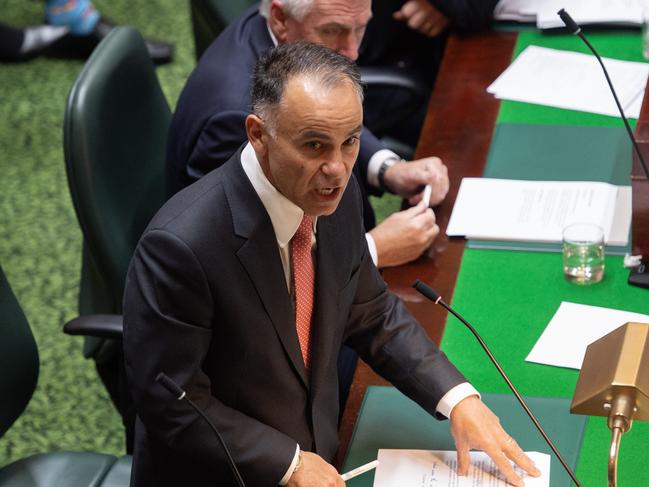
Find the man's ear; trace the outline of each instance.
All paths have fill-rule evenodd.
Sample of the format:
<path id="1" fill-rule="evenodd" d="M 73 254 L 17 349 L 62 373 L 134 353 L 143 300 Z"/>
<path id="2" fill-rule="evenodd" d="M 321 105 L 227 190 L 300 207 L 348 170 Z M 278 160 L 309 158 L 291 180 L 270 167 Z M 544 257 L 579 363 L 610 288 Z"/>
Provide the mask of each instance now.
<path id="1" fill-rule="evenodd" d="M 258 155 L 265 154 L 267 150 L 266 143 L 266 136 L 264 128 L 264 123 L 256 114 L 251 114 L 246 117 L 245 124 L 248 139 L 253 148 Z"/>
<path id="2" fill-rule="evenodd" d="M 268 22 L 270 28 L 280 45 L 288 42 L 288 32 L 287 23 L 289 18 L 284 11 L 280 0 L 272 0 L 270 7 L 270 10 Z"/>

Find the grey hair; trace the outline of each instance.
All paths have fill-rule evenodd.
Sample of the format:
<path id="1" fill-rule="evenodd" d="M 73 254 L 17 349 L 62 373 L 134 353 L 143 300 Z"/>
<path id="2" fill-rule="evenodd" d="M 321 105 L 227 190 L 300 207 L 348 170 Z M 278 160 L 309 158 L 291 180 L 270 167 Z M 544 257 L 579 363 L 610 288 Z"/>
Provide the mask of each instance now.
<path id="1" fill-rule="evenodd" d="M 348 82 L 355 90 L 361 102 L 363 101 L 363 90 L 360 73 L 355 63 L 347 58 L 326 47 L 306 42 L 300 41 L 279 46 L 270 50 L 257 63 L 254 70 L 252 79 L 251 102 L 253 113 L 263 119 L 269 126 L 271 133 L 274 129 L 274 121 L 272 117 L 272 112 L 281 102 L 287 82 L 291 79 L 298 76 L 306 76 L 318 83 L 321 88 L 330 89 Z"/>
<path id="2" fill-rule="evenodd" d="M 297 21 L 302 21 L 312 8 L 313 6 L 314 0 L 281 0 L 280 2 L 285 13 Z M 270 9 L 272 0 L 261 0 L 259 11 L 262 16 L 266 18 L 270 18 Z"/>

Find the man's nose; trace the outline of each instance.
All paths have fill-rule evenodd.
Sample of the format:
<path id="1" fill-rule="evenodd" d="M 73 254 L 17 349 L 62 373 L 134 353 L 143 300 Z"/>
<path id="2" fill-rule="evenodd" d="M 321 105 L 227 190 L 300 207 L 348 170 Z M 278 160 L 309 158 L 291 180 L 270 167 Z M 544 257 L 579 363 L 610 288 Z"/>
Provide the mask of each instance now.
<path id="1" fill-rule="evenodd" d="M 341 36 L 338 47 L 337 52 L 342 55 L 352 60 L 352 61 L 356 61 L 360 53 L 358 52 L 361 40 L 354 31 L 349 31 Z"/>
<path id="2" fill-rule="evenodd" d="M 345 176 L 347 171 L 345 163 L 341 152 L 339 151 L 331 157 L 328 161 L 324 163 L 322 167 L 322 171 L 326 176 L 340 178 Z"/>

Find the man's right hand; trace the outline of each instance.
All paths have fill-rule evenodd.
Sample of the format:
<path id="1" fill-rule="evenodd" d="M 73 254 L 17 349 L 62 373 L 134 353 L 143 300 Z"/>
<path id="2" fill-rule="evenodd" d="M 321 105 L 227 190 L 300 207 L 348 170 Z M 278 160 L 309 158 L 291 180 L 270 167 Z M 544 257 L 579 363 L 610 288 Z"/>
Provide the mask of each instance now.
<path id="1" fill-rule="evenodd" d="M 345 483 L 340 475 L 335 468 L 324 460 L 318 455 L 313 453 L 302 451 L 302 465 L 290 478 L 286 487 L 344 487 Z"/>
<path id="2" fill-rule="evenodd" d="M 406 210 L 394 213 L 387 218 L 380 224 L 370 231 L 376 245 L 378 257 L 377 267 L 389 267 L 407 263 L 419 257 L 432 243 L 440 231 L 437 225 L 433 210 L 425 206 L 422 201 L 418 204 Z"/>

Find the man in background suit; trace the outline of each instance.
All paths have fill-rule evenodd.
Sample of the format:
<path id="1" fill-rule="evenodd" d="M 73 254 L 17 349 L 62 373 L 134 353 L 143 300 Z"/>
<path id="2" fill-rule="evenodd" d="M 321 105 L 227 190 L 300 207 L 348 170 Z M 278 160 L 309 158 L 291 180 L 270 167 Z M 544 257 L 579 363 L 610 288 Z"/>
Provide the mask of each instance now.
<path id="1" fill-rule="evenodd" d="M 170 127 L 167 155 L 167 175 L 168 191 L 172 194 L 203 176 L 229 159 L 246 139 L 243 123 L 250 107 L 249 91 L 252 68 L 259 57 L 276 44 L 305 40 L 327 46 L 353 60 L 358 57 L 358 49 L 371 14 L 371 0 L 263 0 L 259 9 L 253 5 L 218 37 L 203 54 L 197 67 L 191 75 L 179 99 Z M 373 260 L 380 267 L 394 266 L 416 259 L 429 247 L 439 232 L 433 213 L 425 212 L 419 206 L 393 214 L 377 226 L 367 194 L 380 196 L 386 189 L 409 199 L 411 204 L 419 202 L 425 183 L 433 184 L 432 207 L 442 201 L 448 190 L 447 169 L 439 158 L 431 157 L 404 164 L 394 152 L 390 151 L 368 130 L 363 131 L 358 163 L 354 171 L 364 193 L 364 214 L 368 243 Z"/>
<path id="2" fill-rule="evenodd" d="M 350 60 L 315 44 L 292 43 L 273 50 L 257 64 L 253 82 L 252 113 L 244 120 L 249 142 L 221 167 L 171 198 L 153 219 L 139 243 L 129 270 L 124 303 L 124 344 L 127 374 L 138 412 L 132 486 L 231 485 L 231 477 L 223 451 L 209 427 L 186 403 L 178 401 L 153 380 L 162 371 L 177 382 L 220 430 L 248 486 L 341 486 L 345 484 L 330 463 L 336 453 L 338 408 L 336 358 L 342 342 L 349 344 L 377 371 L 438 418 L 449 417 L 459 453 L 459 474 L 466 474 L 470 447 L 486 450 L 513 485 L 524 485 L 509 463 L 508 457 L 533 475 L 539 473 L 472 388 L 429 338 L 395 295 L 389 293 L 369 255 L 361 220 L 361 196 L 356 181 L 350 178 L 359 148 L 362 125 L 362 91 L 359 72 Z"/>

